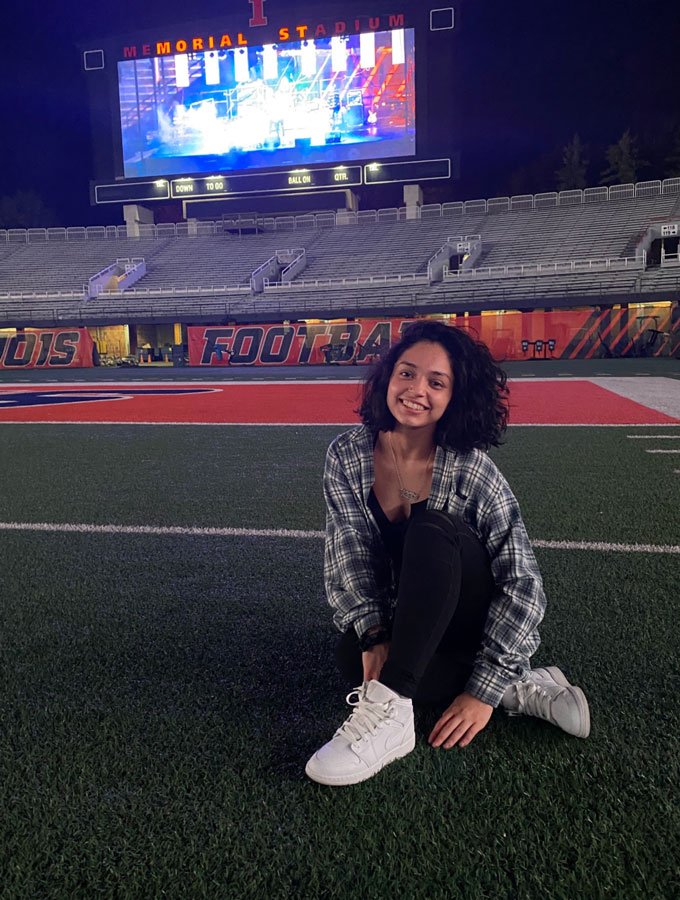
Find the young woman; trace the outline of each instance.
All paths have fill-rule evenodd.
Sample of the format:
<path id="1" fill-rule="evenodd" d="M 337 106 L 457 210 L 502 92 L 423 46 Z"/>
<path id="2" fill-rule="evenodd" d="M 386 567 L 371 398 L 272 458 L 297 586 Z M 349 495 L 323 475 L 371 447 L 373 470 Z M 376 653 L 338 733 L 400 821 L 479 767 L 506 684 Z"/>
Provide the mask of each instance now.
<path id="1" fill-rule="evenodd" d="M 539 716 L 575 736 L 587 737 L 590 727 L 588 703 L 581 689 L 571 685 L 558 667 L 530 670 L 529 659 L 540 643 L 537 629 L 546 608 L 541 578 L 514 495 L 486 451 L 499 443 L 509 418 L 506 377 L 485 346 L 459 329 L 425 320 L 411 326 L 370 375 L 364 387 L 361 415 L 364 424 L 337 437 L 328 449 L 324 478 L 327 518 L 324 570 L 326 591 L 341 636 L 337 652 L 338 666 L 352 684 L 362 683 L 346 697 L 353 711 L 331 740 L 311 757 L 305 771 L 312 780 L 329 785 L 353 784 L 366 779 L 415 748 L 413 701 L 447 705 L 428 738 L 432 747 L 466 746 L 486 725 L 498 705 L 510 714 Z"/>

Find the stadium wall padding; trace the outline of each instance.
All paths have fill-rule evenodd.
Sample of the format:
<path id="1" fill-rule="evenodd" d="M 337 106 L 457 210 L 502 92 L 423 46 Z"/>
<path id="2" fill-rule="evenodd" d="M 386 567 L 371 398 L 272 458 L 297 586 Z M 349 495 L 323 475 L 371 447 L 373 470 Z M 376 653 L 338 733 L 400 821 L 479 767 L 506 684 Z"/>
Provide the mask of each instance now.
<path id="1" fill-rule="evenodd" d="M 0 333 L 0 369 L 55 369 L 92 367 L 94 343 L 87 329 L 82 328 L 64 329 L 28 329 L 20 331 Z"/>
<path id="2" fill-rule="evenodd" d="M 464 328 L 487 344 L 497 360 L 518 360 L 536 357 L 562 359 L 645 356 L 667 356 L 676 352 L 680 342 L 680 320 L 677 303 L 672 306 L 666 305 L 597 310 L 592 309 L 521 312 L 493 312 L 480 315 L 432 317 L 451 325 Z M 368 364 L 397 341 L 402 330 L 415 319 L 386 318 L 327 322 L 266 325 L 194 326 L 188 328 L 189 365 L 203 367 L 210 366 L 243 365 Z"/>

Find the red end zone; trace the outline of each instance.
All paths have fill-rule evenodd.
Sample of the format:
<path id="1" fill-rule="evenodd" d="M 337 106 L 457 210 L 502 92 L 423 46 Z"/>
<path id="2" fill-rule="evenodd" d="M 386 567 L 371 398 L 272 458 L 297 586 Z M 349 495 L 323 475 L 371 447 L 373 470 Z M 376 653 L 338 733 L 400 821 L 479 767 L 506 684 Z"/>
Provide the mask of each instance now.
<path id="1" fill-rule="evenodd" d="M 357 382 L 293 382 L 149 383 L 136 384 L 54 385 L 0 386 L 0 422 L 79 423 L 312 424 L 352 424 L 359 421 L 354 411 L 358 407 L 360 386 Z M 680 420 L 644 406 L 587 381 L 555 381 L 515 382 L 511 384 L 511 425 L 647 425 L 680 424 Z"/>

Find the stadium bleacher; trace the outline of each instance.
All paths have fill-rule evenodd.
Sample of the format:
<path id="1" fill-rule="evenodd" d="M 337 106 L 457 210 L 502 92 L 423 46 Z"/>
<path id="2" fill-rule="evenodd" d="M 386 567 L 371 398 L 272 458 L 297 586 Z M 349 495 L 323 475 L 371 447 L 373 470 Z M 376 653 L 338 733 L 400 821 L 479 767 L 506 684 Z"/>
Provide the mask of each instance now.
<path id="1" fill-rule="evenodd" d="M 248 222 L 204 222 L 140 226 L 140 237 L 129 237 L 124 226 L 0 231 L 0 325 L 99 324 L 123 319 L 132 322 L 252 316 L 255 321 L 271 315 L 327 315 L 366 309 L 382 314 L 440 310 L 463 304 L 475 308 L 540 305 L 562 306 L 655 296 L 676 290 L 680 274 L 675 266 L 645 270 L 645 257 L 637 245 L 649 223 L 680 218 L 680 179 L 586 190 L 423 206 L 414 220 L 411 210 L 399 209 L 263 218 Z M 121 258 L 144 258 L 147 273 L 127 291 L 106 290 L 83 300 L 89 279 Z M 462 239 L 470 235 L 481 236 L 481 253 L 472 267 L 461 271 L 453 258 L 452 271 L 435 280 L 427 267 L 434 254 L 451 238 Z M 289 282 L 264 281 L 264 293 L 251 293 L 251 274 L 281 250 L 304 250 L 305 268 Z"/>

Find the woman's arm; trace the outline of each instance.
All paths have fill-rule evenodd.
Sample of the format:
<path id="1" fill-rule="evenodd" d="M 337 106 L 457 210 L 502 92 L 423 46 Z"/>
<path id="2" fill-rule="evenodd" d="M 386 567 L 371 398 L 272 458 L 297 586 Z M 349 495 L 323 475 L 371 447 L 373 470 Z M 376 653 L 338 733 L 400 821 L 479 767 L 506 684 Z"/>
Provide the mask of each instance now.
<path id="1" fill-rule="evenodd" d="M 357 473 L 349 471 L 333 443 L 327 453 L 324 475 L 324 495 L 326 503 L 326 532 L 324 562 L 324 579 L 327 598 L 334 611 L 334 623 L 343 632 L 353 627 L 360 638 L 368 630 L 389 624 L 391 606 L 390 595 L 391 572 L 388 559 L 384 553 L 379 538 L 370 527 Z"/>
<path id="2" fill-rule="evenodd" d="M 506 687 L 524 677 L 529 666 L 529 658 L 536 650 L 540 641 L 537 628 L 544 615 L 546 602 L 541 577 L 520 512 L 517 501 L 502 475 L 496 470 L 496 486 L 478 505 L 478 527 L 487 548 L 496 589 L 489 608 L 482 641 L 466 690 L 469 694 L 494 707 L 498 706 Z"/>
<path id="3" fill-rule="evenodd" d="M 545 601 L 540 575 L 521 517 L 518 504 L 509 487 L 493 463 L 487 458 L 473 469 L 474 477 L 465 485 L 477 528 L 483 539 L 489 556 L 496 589 L 491 601 L 481 644 L 465 691 L 457 696 L 442 714 L 432 730 L 428 740 L 433 747 L 466 747 L 488 723 L 507 686 L 523 677 L 529 664 L 529 658 L 538 645 L 537 627 L 544 613 Z"/>

